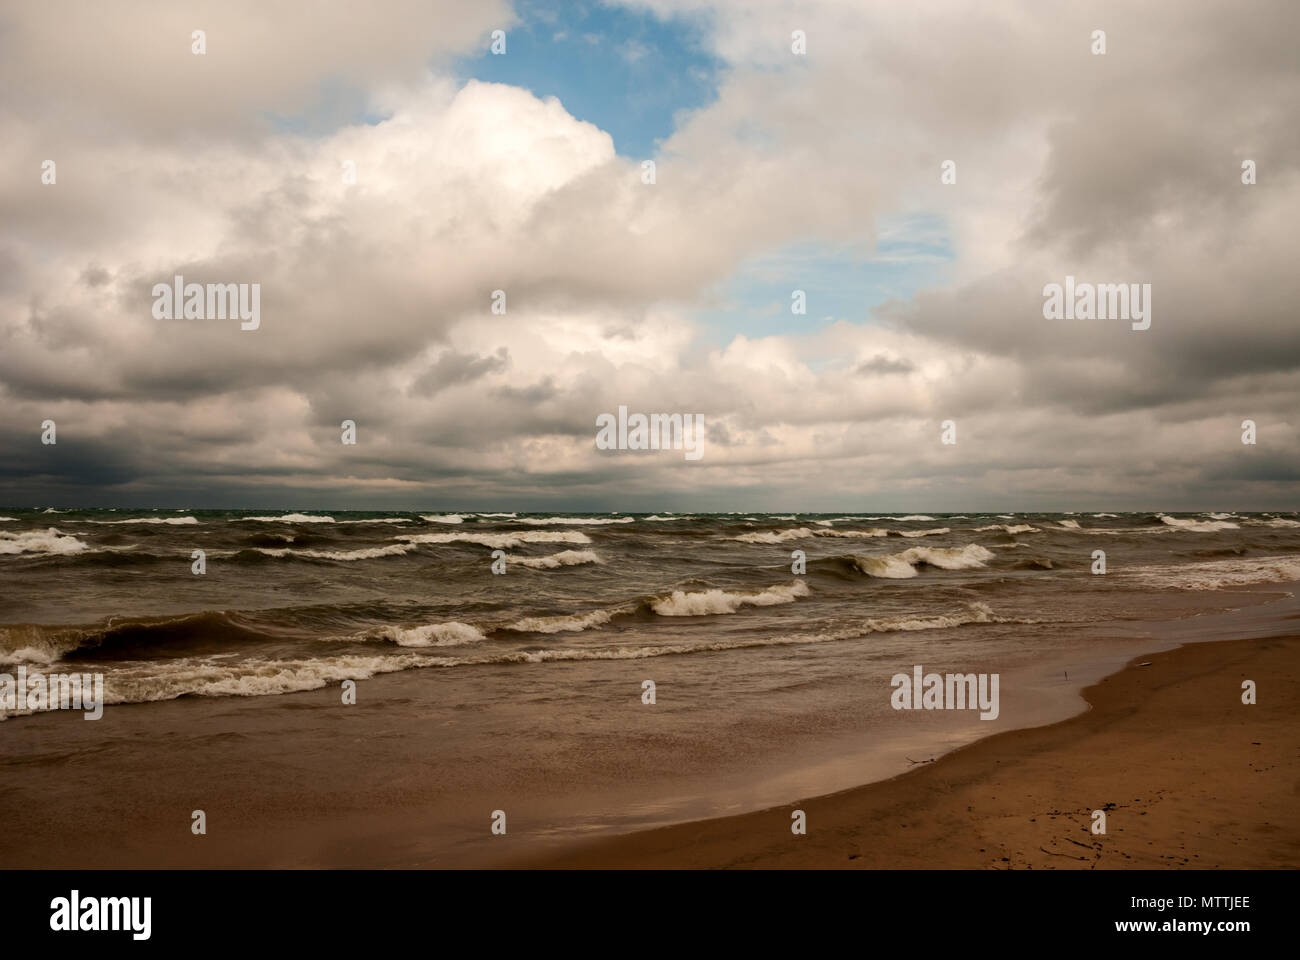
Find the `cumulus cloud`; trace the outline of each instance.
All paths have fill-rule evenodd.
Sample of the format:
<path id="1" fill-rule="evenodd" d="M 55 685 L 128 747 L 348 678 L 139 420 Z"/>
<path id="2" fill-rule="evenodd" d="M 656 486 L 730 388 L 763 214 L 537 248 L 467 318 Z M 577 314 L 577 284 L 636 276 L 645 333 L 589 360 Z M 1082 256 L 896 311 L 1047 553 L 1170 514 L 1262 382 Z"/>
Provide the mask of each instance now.
<path id="1" fill-rule="evenodd" d="M 654 186 L 599 127 L 522 88 L 454 79 L 449 65 L 514 18 L 506 4 L 393 2 L 360 11 L 339 2 L 302 18 L 290 4 L 20 6 L 0 14 L 6 99 L 0 110 L 0 454 L 0 502 L 262 503 L 560 505 L 576 509 L 858 508 L 1293 507 L 1300 356 L 1293 226 L 1300 209 L 1300 73 L 1290 46 L 1300 14 L 1286 2 L 1051 5 L 1037 3 L 805 4 L 663 0 L 629 5 L 697 23 L 725 67 L 714 102 L 682 116 L 657 155 Z M 871 258 L 886 214 L 940 216 L 955 256 L 946 282 L 810 329 L 712 343 L 700 318 L 719 287 L 755 258 L 809 242 Z M 617 409 L 703 414 L 710 428 L 702 461 L 595 449 L 595 416 Z M 1043 320 L 1042 285 L 1065 278 L 1153 284 L 1152 329 L 1135 333 L 1126 322 Z M 189 281 L 260 283 L 262 327 L 243 332 L 236 321 L 154 319 L 151 288 L 179 273 Z M 60 423 L 57 449 L 38 444 L 44 418 Z M 1239 422 L 1259 422 L 1259 446 L 1240 444 Z M 958 420 L 958 444 L 939 444 L 940 420 Z M 342 419 L 358 422 L 357 446 L 338 443 Z M 1240 184 L 1241 160 L 1258 162 L 1259 184 Z M 791 30 L 807 32 L 808 56 L 790 54 Z M 1107 30 L 1108 54 L 1090 55 L 1089 36 Z M 202 28 L 209 53 L 190 54 L 190 30 Z M 39 182 L 44 159 L 58 162 L 57 185 Z M 942 161 L 957 163 L 957 184 L 940 184 Z"/>

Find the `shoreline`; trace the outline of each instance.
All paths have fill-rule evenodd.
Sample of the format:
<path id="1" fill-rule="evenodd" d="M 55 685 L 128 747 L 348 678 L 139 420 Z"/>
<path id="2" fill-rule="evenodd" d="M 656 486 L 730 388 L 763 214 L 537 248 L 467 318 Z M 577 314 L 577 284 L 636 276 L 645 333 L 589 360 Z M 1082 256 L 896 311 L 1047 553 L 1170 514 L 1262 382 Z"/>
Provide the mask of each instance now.
<path id="1" fill-rule="evenodd" d="M 826 802 L 876 789 L 887 802 L 893 791 L 961 762 L 984 744 L 1014 744 L 1094 715 L 1091 693 L 1134 670 L 1133 663 L 1203 647 L 1224 636 L 1288 643 L 1300 610 L 1294 583 L 1242 590 L 1236 607 L 1167 621 L 1116 621 L 1096 637 L 1073 635 L 1068 678 L 1056 672 L 1063 650 L 1033 662 L 989 664 L 1003 671 L 1003 728 L 969 739 L 970 728 L 947 727 L 955 712 L 894 713 L 871 734 L 827 739 L 820 721 L 784 733 L 780 754 L 751 753 L 758 767 L 731 757 L 731 781 L 714 768 L 706 780 L 686 769 L 676 751 L 685 740 L 657 728 L 684 719 L 633 711 L 611 716 L 607 749 L 571 769 L 584 780 L 558 780 L 552 764 L 563 752 L 529 753 L 529 770 L 513 764 L 448 766 L 447 731 L 486 723 L 488 735 L 512 730 L 501 716 L 439 701 L 428 676 L 413 670 L 378 676 L 361 688 L 368 710 L 339 709 L 336 689 L 253 698 L 192 698 L 115 707 L 110 720 L 87 724 L 77 716 L 49 714 L 18 719 L 0 788 L 0 806 L 18 829 L 0 839 L 0 859 L 11 866 L 85 868 L 425 868 L 554 867 L 835 866 L 836 854 L 817 851 Z M 777 840 L 789 837 L 789 798 L 808 796 L 809 836 L 797 838 L 808 858 L 789 863 L 787 851 L 767 852 L 771 822 L 693 859 L 645 846 L 646 839 L 672 834 L 674 843 L 696 844 L 695 834 L 779 813 Z M 861 849 L 876 843 L 897 817 L 884 802 L 872 816 L 883 825 L 858 841 L 852 865 L 973 866 L 972 860 L 895 851 L 867 863 Z M 547 671 L 508 689 L 507 705 L 550 694 L 557 679 Z M 1259 677 L 1298 679 L 1299 648 L 1279 663 L 1258 667 Z M 724 741 L 709 727 L 706 741 L 742 749 L 755 731 L 732 724 Z M 690 662 L 662 662 L 656 672 L 671 689 L 674 669 L 689 680 L 700 673 Z M 485 827 L 488 811 L 510 809 L 509 836 L 491 836 Z M 206 809 L 214 832 L 198 839 L 187 828 L 191 810 Z M 569 690 L 584 690 L 582 664 L 556 664 Z M 579 698 L 575 703 L 627 711 L 625 695 Z M 935 655 L 926 667 L 962 666 L 969 654 Z M 864 821 L 847 811 L 836 829 L 848 836 Z M 498 690 L 502 680 L 483 668 L 476 682 Z M 539 717 L 563 725 L 567 709 L 550 709 Z M 1222 722 L 1216 721 L 1202 737 L 1215 748 Z M 626 725 L 636 720 L 647 723 L 642 735 Z M 939 759 L 906 768 L 903 763 L 933 756 Z M 1277 691 L 1260 703 L 1278 709 Z M 488 743 L 481 731 L 464 743 Z M 1225 774 L 1211 771 L 1204 778 L 1219 783 Z M 861 683 L 861 671 L 838 676 Z M 921 796 L 900 806 L 920 808 Z M 1300 719 L 1292 701 L 1288 722 Z M 549 730 L 534 738 L 544 748 Z M 1207 660 L 1210 673 L 1226 668 Z"/>
<path id="2" fill-rule="evenodd" d="M 550 855 L 517 859 L 511 867 L 563 869 L 781 868 L 904 869 L 1284 868 L 1300 866 L 1300 813 L 1294 801 L 1300 766 L 1300 635 L 1189 642 L 1170 650 L 1140 655 L 1083 691 L 1088 710 L 1054 724 L 995 733 L 890 779 L 755 812 L 674 825 L 603 838 Z M 1241 703 L 1241 680 L 1256 680 L 1258 703 Z M 791 812 L 805 810 L 807 835 L 791 834 Z M 1091 833 L 1093 810 L 1106 812 L 1106 835 Z"/>

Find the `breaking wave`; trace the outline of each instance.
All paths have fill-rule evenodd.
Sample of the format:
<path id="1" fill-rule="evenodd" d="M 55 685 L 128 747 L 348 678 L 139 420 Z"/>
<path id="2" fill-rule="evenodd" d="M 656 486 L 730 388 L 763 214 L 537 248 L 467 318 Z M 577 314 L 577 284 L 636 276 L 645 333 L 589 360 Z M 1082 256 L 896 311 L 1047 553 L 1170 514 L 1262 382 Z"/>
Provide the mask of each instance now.
<path id="1" fill-rule="evenodd" d="M 1159 520 L 1165 525 L 1180 530 L 1199 532 L 1214 532 L 1240 528 L 1237 523 L 1221 520 L 1204 521 L 1198 520 L 1172 517 L 1160 513 Z"/>
<path id="2" fill-rule="evenodd" d="M 995 555 L 989 550 L 978 544 L 969 544 L 960 548 L 946 548 L 915 547 L 898 553 L 876 557 L 854 556 L 851 561 L 863 573 L 872 577 L 887 579 L 909 579 L 918 575 L 917 566 L 926 565 L 948 570 L 974 569 L 984 567 Z"/>
<path id="3" fill-rule="evenodd" d="M 601 563 L 601 558 L 592 550 L 566 550 L 557 553 L 541 557 L 506 556 L 507 565 L 520 565 L 533 569 L 554 569 L 566 566 Z"/>
<path id="4" fill-rule="evenodd" d="M 571 531 L 519 531 L 508 533 L 447 533 L 400 535 L 394 539 L 414 544 L 422 544 L 471 543 L 495 549 L 508 549 L 517 547 L 527 543 L 563 543 L 580 545 L 591 544 L 590 538 L 581 532 Z"/>
<path id="5" fill-rule="evenodd" d="M 1300 580 L 1300 557 L 1279 557 L 1245 558 L 1175 566 L 1153 566 L 1133 571 L 1143 581 L 1158 586 L 1197 591 L 1216 590 L 1224 587 Z"/>
<path id="6" fill-rule="evenodd" d="M 331 516 L 325 515 L 310 515 L 294 513 L 280 516 L 254 516 L 233 518 L 228 521 L 232 523 L 243 522 L 265 522 L 270 523 L 274 522 L 295 523 L 336 523 L 335 519 Z"/>
<path id="7" fill-rule="evenodd" d="M 479 642 L 487 638 L 478 627 L 458 621 L 438 623 L 406 628 L 396 626 L 379 628 L 370 632 L 366 636 L 390 641 L 400 646 L 407 647 L 459 646 Z"/>
<path id="8" fill-rule="evenodd" d="M 790 584 L 776 585 L 756 593 L 738 592 L 717 589 L 695 592 L 675 591 L 669 596 L 651 602 L 650 606 L 653 612 L 661 616 L 696 616 L 734 613 L 744 606 L 768 606 L 791 603 L 801 597 L 809 595 L 810 591 L 804 581 L 797 580 Z"/>
<path id="9" fill-rule="evenodd" d="M 974 532 L 984 532 L 1001 531 L 1010 535 L 1015 535 L 1042 531 L 1028 524 L 994 524 L 986 526 L 974 528 Z"/>
<path id="10" fill-rule="evenodd" d="M 29 531 L 17 533 L 0 532 L 0 555 L 34 554 L 38 555 L 59 556 L 78 554 L 90 550 L 89 545 L 73 536 L 62 534 L 55 528 L 49 528 L 44 531 Z"/>

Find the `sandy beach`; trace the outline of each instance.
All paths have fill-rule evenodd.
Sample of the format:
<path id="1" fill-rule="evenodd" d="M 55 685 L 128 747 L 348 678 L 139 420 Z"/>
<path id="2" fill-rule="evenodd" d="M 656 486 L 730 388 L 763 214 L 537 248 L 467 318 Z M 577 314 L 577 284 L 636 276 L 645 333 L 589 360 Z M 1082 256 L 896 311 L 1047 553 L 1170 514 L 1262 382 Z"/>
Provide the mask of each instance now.
<path id="1" fill-rule="evenodd" d="M 0 862 L 9 867 L 226 867 L 895 868 L 1293 867 L 1300 864 L 1300 820 L 1295 806 L 1300 758 L 1300 639 L 1290 636 L 1295 602 L 1250 604 L 1234 612 L 1143 624 L 1144 636 L 1070 662 L 1069 679 L 1008 673 L 1001 732 L 956 728 L 914 729 L 918 723 L 952 720 L 951 712 L 892 714 L 895 727 L 876 725 L 848 738 L 832 724 L 846 700 L 829 696 L 792 730 L 772 719 L 763 751 L 754 746 L 764 698 L 735 727 L 701 726 L 698 712 L 656 714 L 627 704 L 620 685 L 597 713 L 598 678 L 581 662 L 530 673 L 532 686 L 512 686 L 484 668 L 470 677 L 507 697 L 491 711 L 438 699 L 437 676 L 414 670 L 376 678 L 360 688 L 365 709 L 341 708 L 333 688 L 277 697 L 193 698 L 109 708 L 103 721 L 88 723 L 66 712 L 6 721 L 0 730 L 7 743 L 0 804 L 13 828 L 0 836 Z M 691 669 L 690 657 L 664 658 L 656 669 L 668 692 L 689 681 L 671 672 Z M 566 735 L 578 709 L 590 714 L 587 730 L 607 729 L 606 737 Z M 510 811 L 508 836 L 489 833 L 489 813 L 499 807 Z M 189 828 L 193 810 L 205 810 L 208 833 L 196 836 Z M 1242 681 L 1255 680 L 1258 704 L 1241 703 Z M 791 813 L 805 811 L 807 835 L 791 833 Z M 1096 809 L 1106 813 L 1106 834 L 1089 832 Z M 880 751 L 900 752 L 893 767 L 871 761 Z M 724 769 L 749 782 L 729 794 Z M 573 691 L 573 704 L 554 702 L 556 689 Z"/>
<path id="2" fill-rule="evenodd" d="M 1197 643 L 1140 658 L 1085 691 L 1091 710 L 1051 726 L 1007 732 L 978 742 L 893 779 L 752 814 L 702 821 L 612 838 L 526 865 L 553 868 L 945 868 L 972 869 L 1295 868 L 1300 862 L 1300 699 L 1300 637 Z M 791 834 L 791 812 L 806 811 L 807 835 Z M 1242 681 L 1257 682 L 1258 704 L 1242 704 Z M 1091 833 L 1092 810 L 1106 811 L 1106 835 Z"/>

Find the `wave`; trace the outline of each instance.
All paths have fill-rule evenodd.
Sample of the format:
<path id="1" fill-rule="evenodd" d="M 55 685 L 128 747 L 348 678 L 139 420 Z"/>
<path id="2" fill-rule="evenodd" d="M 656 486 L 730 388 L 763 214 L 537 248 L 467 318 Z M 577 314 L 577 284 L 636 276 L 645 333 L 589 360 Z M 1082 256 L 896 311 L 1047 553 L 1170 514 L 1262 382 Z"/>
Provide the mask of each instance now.
<path id="1" fill-rule="evenodd" d="M 1135 570 L 1134 574 L 1144 581 L 1158 586 L 1197 591 L 1216 590 L 1223 587 L 1300 580 L 1300 557 L 1273 556 L 1208 562 L 1179 566 L 1154 566 Z"/>
<path id="2" fill-rule="evenodd" d="M 563 632 L 578 632 L 609 623 L 615 615 L 631 611 L 625 610 L 597 610 L 588 612 L 548 617 L 525 617 L 500 629 L 518 632 L 528 632 L 548 634 Z"/>
<path id="3" fill-rule="evenodd" d="M 1291 520 L 1291 519 L 1275 517 L 1253 522 L 1260 525 L 1278 528 L 1295 528 L 1300 527 L 1300 521 Z"/>
<path id="4" fill-rule="evenodd" d="M 18 518 L 16 518 L 5 516 L 0 516 L 0 522 L 18 522 Z"/>
<path id="5" fill-rule="evenodd" d="M 899 553 L 876 557 L 854 556 L 851 561 L 860 571 L 868 576 L 885 579 L 909 579 L 918 575 L 917 567 L 922 564 L 948 570 L 976 569 L 984 567 L 995 555 L 989 550 L 978 544 L 968 544 L 960 548 L 913 547 Z"/>
<path id="6" fill-rule="evenodd" d="M 62 534 L 55 528 L 49 528 L 44 531 L 29 531 L 18 533 L 11 533 L 0 531 L 0 555 L 34 554 L 52 556 L 62 556 L 78 554 L 90 549 L 88 544 L 71 535 Z"/>
<path id="7" fill-rule="evenodd" d="M 856 538 L 872 538 L 885 536 L 889 531 L 881 529 L 851 531 L 824 529 L 815 530 L 807 527 L 801 527 L 777 531 L 759 531 L 726 538 L 733 541 L 756 544 L 775 544 L 796 539 L 808 539 L 816 537 Z"/>
<path id="8" fill-rule="evenodd" d="M 111 618 L 104 624 L 88 626 L 49 626 L 22 624 L 0 627 L 0 663 L 51 663 L 61 659 L 142 660 L 182 656 L 204 651 L 228 651 L 232 644 L 263 642 L 274 638 L 264 626 L 238 614 L 221 611 L 203 611 L 172 617 L 150 618 Z"/>
<path id="9" fill-rule="evenodd" d="M 794 539 L 804 539 L 813 537 L 817 534 L 807 527 L 777 531 L 766 531 L 742 534 L 728 539 L 733 541 L 758 544 L 774 544 Z"/>
<path id="10" fill-rule="evenodd" d="M 265 546 L 275 544 L 283 544 L 296 542 L 297 537 L 291 534 L 276 532 L 258 532 L 243 537 L 241 542 L 254 546 Z"/>
<path id="11" fill-rule="evenodd" d="M 232 518 L 226 522 L 232 523 L 243 522 L 274 522 L 297 523 L 336 523 L 335 519 L 331 516 L 325 515 L 309 515 L 296 513 L 279 516 L 255 516 Z"/>
<path id="12" fill-rule="evenodd" d="M 79 521 L 67 521 L 72 522 L 108 525 L 133 524 L 178 525 L 196 525 L 201 522 L 191 515 L 181 517 L 157 517 L 135 518 L 108 521 L 91 519 Z"/>
<path id="13" fill-rule="evenodd" d="M 254 548 L 255 552 L 269 556 L 280 558 L 288 557 L 303 559 L 313 559 L 339 561 L 358 561 L 405 554 L 418 548 L 416 544 L 395 544 L 381 547 L 363 548 L 347 551 L 333 551 L 309 549 L 277 548 L 260 547 Z"/>
<path id="14" fill-rule="evenodd" d="M 518 518 L 514 522 L 537 526 L 554 525 L 589 525 L 593 526 L 632 523 L 636 522 L 633 517 L 610 518 L 568 518 L 564 517 L 534 518 Z"/>
<path id="15" fill-rule="evenodd" d="M 562 543 L 584 545 L 593 542 L 584 533 L 573 531 L 520 531 L 508 533 L 447 533 L 400 535 L 394 539 L 415 544 L 433 543 L 440 544 L 463 542 L 476 544 L 494 549 L 506 549 L 515 548 L 526 543 Z"/>
<path id="16" fill-rule="evenodd" d="M 1078 530 L 1082 529 L 1077 521 L 1069 519 L 1057 521 L 1060 527 L 1071 530 Z"/>
<path id="17" fill-rule="evenodd" d="M 868 576 L 885 579 L 907 579 L 917 576 L 917 569 L 899 555 L 886 555 L 881 557 L 854 557 L 853 562 L 857 569 Z"/>
<path id="18" fill-rule="evenodd" d="M 460 646 L 486 640 L 484 633 L 477 627 L 458 621 L 445 622 L 406 628 L 394 626 L 379 628 L 364 635 L 367 637 L 387 640 L 404 647 Z"/>
<path id="19" fill-rule="evenodd" d="M 437 648 L 471 646 L 483 640 L 482 631 L 470 625 L 451 622 L 412 628 L 395 628 L 391 637 L 383 637 L 408 648 L 408 652 L 379 655 L 348 655 L 313 659 L 217 661 L 200 657 L 179 657 L 162 662 L 124 663 L 105 676 L 105 703 L 109 705 L 167 700 L 185 696 L 272 696 L 318 689 L 347 680 L 365 680 L 382 674 L 414 669 L 500 664 L 598 660 L 631 660 L 751 648 L 847 641 L 878 633 L 923 631 L 997 622 L 1020 622 L 994 616 L 988 605 L 976 602 L 955 613 L 870 618 L 835 631 L 715 640 L 702 643 L 650 644 L 638 646 L 499 651 L 484 654 L 451 656 L 417 652 L 416 647 Z M 547 625 L 583 617 L 594 618 L 609 611 L 596 611 L 567 618 L 534 618 Z"/>
<path id="20" fill-rule="evenodd" d="M 1214 532 L 1240 528 L 1237 523 L 1221 520 L 1205 521 L 1172 517 L 1164 514 L 1159 514 L 1158 518 L 1164 524 L 1175 529 L 1198 532 Z"/>
<path id="21" fill-rule="evenodd" d="M 800 579 L 788 584 L 776 585 L 756 593 L 736 592 L 718 589 L 695 592 L 674 591 L 670 596 L 652 601 L 649 607 L 659 616 L 697 616 L 736 613 L 742 606 L 767 606 L 793 603 L 796 599 L 809 595 L 810 591 L 805 582 Z"/>
<path id="22" fill-rule="evenodd" d="M 318 689 L 347 680 L 365 680 L 380 674 L 436 664 L 432 659 L 415 653 L 403 655 L 337 657 L 321 659 L 275 660 L 249 660 L 234 664 L 197 659 L 184 659 L 162 664 L 150 664 L 147 668 L 126 668 L 105 676 L 104 701 L 106 705 L 164 701 L 186 696 L 237 696 L 250 697 L 279 695 Z"/>
<path id="23" fill-rule="evenodd" d="M 948 534 L 951 529 L 947 527 L 936 528 L 912 531 L 898 531 L 892 530 L 888 531 L 889 534 L 908 538 L 915 538 L 927 536 L 941 535 Z"/>
<path id="24" fill-rule="evenodd" d="M 1001 531 L 1010 535 L 1014 535 L 1042 531 L 1028 524 L 994 524 L 981 527 L 974 528 L 974 532 L 982 532 Z"/>
<path id="25" fill-rule="evenodd" d="M 532 569 L 556 569 L 561 567 L 588 564 L 598 564 L 603 562 L 594 551 L 586 550 L 579 551 L 568 550 L 541 557 L 522 557 L 518 556 L 506 558 L 508 566 L 517 564 Z"/>
<path id="26" fill-rule="evenodd" d="M 421 519 L 431 523 L 454 524 L 460 524 L 464 522 L 464 516 L 457 514 L 450 514 L 448 515 L 421 515 Z"/>
<path id="27" fill-rule="evenodd" d="M 374 518 L 372 519 L 366 519 L 346 520 L 336 521 L 338 525 L 353 524 L 403 524 L 412 522 L 411 518 Z"/>

